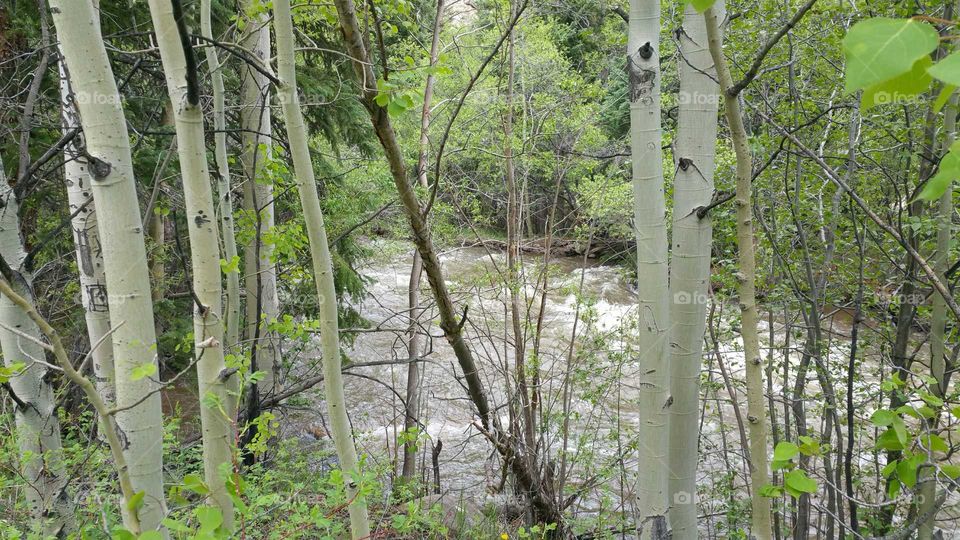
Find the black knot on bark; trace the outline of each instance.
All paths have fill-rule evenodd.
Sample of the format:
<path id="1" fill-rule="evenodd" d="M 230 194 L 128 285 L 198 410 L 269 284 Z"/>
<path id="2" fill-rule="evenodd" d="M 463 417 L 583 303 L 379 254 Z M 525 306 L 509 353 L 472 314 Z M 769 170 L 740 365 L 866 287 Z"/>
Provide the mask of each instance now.
<path id="1" fill-rule="evenodd" d="M 652 57 L 653 53 L 653 48 L 650 42 L 647 42 L 638 49 L 638 53 L 643 60 L 648 60 Z"/>
<path id="2" fill-rule="evenodd" d="M 694 163 L 691 159 L 681 157 L 678 161 L 679 168 L 683 171 L 687 171 L 689 167 Z"/>
<path id="3" fill-rule="evenodd" d="M 96 180 L 103 180 L 111 173 L 112 167 L 108 162 L 93 156 L 87 155 L 89 165 L 89 169 L 93 178 Z"/>

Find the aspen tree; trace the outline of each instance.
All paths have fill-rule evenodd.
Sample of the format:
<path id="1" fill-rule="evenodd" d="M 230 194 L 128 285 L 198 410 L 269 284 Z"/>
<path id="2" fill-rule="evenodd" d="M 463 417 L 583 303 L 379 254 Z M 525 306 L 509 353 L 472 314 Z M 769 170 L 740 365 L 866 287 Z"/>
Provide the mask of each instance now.
<path id="1" fill-rule="evenodd" d="M 245 173 L 243 207 L 246 213 L 254 219 L 255 231 L 249 242 L 244 248 L 244 285 L 246 293 L 244 339 L 249 343 L 256 370 L 264 372 L 264 378 L 256 384 L 256 393 L 251 399 L 259 399 L 258 395 L 269 395 L 274 392 L 279 352 L 279 336 L 269 326 L 280 315 L 275 268 L 271 261 L 273 246 L 265 237 L 273 229 L 275 220 L 273 185 L 265 178 L 265 165 L 272 157 L 272 114 L 269 106 L 271 93 L 270 82 L 263 73 L 249 66 L 243 66 L 241 73 L 241 113 L 242 147 L 241 160 Z M 242 7 L 249 15 L 241 43 L 244 48 L 252 53 L 255 61 L 268 65 L 272 56 L 268 15 L 262 3 L 255 0 L 243 0 Z"/>
<path id="2" fill-rule="evenodd" d="M 359 490 L 358 479 L 360 472 L 350 424 L 346 408 L 341 370 L 341 357 L 339 343 L 338 312 L 330 252 L 308 144 L 308 134 L 300 105 L 296 79 L 294 31 L 289 0 L 273 0 L 274 28 L 277 46 L 277 62 L 280 84 L 277 91 L 282 107 L 293 164 L 293 168 L 307 231 L 320 310 L 319 315 L 325 394 L 332 435 L 347 489 L 352 536 L 356 540 L 370 537 L 370 528 L 365 497 Z"/>
<path id="3" fill-rule="evenodd" d="M 700 370 L 702 359 L 710 269 L 712 226 L 709 212 L 702 214 L 698 210 L 709 206 L 714 193 L 714 176 L 719 94 L 707 41 L 705 21 L 690 2 L 686 4 L 682 29 L 677 33 L 680 44 L 679 74 L 680 78 L 679 113 L 674 149 L 675 172 L 670 269 L 671 317 L 670 395 L 673 399 L 670 422 L 669 457 L 670 527 L 674 540 L 697 539 L 696 469 L 698 463 Z M 721 9 L 721 1 L 714 8 Z"/>
<path id="4" fill-rule="evenodd" d="M 224 339 L 223 348 L 226 353 L 238 354 L 240 307 L 240 293 L 239 272 L 235 267 L 234 262 L 237 256 L 237 249 L 234 225 L 232 190 L 226 139 L 225 92 L 221 65 L 215 48 L 209 44 L 205 49 L 208 70 L 210 74 L 213 90 L 215 153 L 219 202 L 217 210 L 224 259 L 230 269 L 226 274 L 226 289 L 224 311 Z M 227 413 L 231 419 L 236 419 L 239 388 L 237 378 L 232 376 L 228 382 Z M 201 0 L 201 32 L 206 38 L 213 39 L 211 16 L 211 0 Z"/>
<path id="5" fill-rule="evenodd" d="M 114 364 L 112 343 L 106 337 L 110 329 L 110 318 L 108 302 L 105 293 L 104 261 L 100 244 L 97 214 L 93 198 L 89 166 L 83 153 L 82 138 L 82 133 L 64 147 L 64 179 L 66 184 L 71 221 L 80 286 L 79 297 L 83 306 L 88 338 L 91 348 L 91 362 L 97 391 L 106 403 L 112 404 L 114 400 Z M 60 80 L 62 126 L 64 133 L 80 127 L 77 111 L 64 62 L 58 64 Z"/>
<path id="6" fill-rule="evenodd" d="M 67 491 L 68 476 L 63 461 L 59 419 L 55 411 L 56 400 L 49 380 L 44 348 L 40 344 L 42 335 L 37 325 L 5 294 L 0 300 L 0 347 L 6 367 L 14 372 L 8 382 L 7 388 L 15 402 L 15 423 L 20 454 L 20 470 L 24 484 L 24 491 L 36 532 L 42 531 L 44 536 L 64 536 L 75 529 L 73 504 Z M 8 182 L 0 159 L 0 255 L 14 274 L 11 285 L 18 294 L 35 305 L 31 272 L 23 267 L 26 257 L 20 226 L 19 205 L 12 187 Z"/>
<path id="7" fill-rule="evenodd" d="M 125 510 L 124 521 L 128 528 L 165 531 L 160 522 L 166 515 L 163 481 L 162 451 L 163 429 L 160 396 L 158 391 L 156 338 L 142 222 L 134 180 L 129 139 L 120 97 L 99 27 L 97 12 L 89 0 L 51 0 L 51 9 L 84 133 L 85 146 L 95 206 L 111 210 L 97 216 L 102 234 L 100 238 L 110 312 L 115 369 L 116 423 L 123 443 L 128 475 L 134 493 L 143 492 L 142 505 L 133 517 Z"/>
<path id="8" fill-rule="evenodd" d="M 150 0 L 149 5 L 164 71 L 169 97 L 173 107 L 192 263 L 192 293 L 194 297 L 194 342 L 199 390 L 204 473 L 212 501 L 221 510 L 226 530 L 233 529 L 233 505 L 225 480 L 233 460 L 232 444 L 235 438 L 232 420 L 226 412 L 232 399 L 228 391 L 227 379 L 236 377 L 225 370 L 223 345 L 222 290 L 217 224 L 206 156 L 203 118 L 199 100 L 199 85 L 196 61 L 179 0 Z"/>
<path id="9" fill-rule="evenodd" d="M 637 243 L 638 287 L 638 386 L 639 402 L 637 503 L 638 507 L 637 526 L 641 539 L 667 538 L 668 530 L 666 518 L 668 507 L 668 416 L 670 404 L 668 400 L 670 312 L 668 280 L 668 245 L 662 157 L 659 50 L 660 14 L 660 0 L 631 0 L 628 21 L 627 70 L 629 85 L 631 153 L 634 202 L 634 224 Z"/>
<path id="10" fill-rule="evenodd" d="M 770 499 L 762 494 L 762 490 L 770 481 L 768 462 L 766 410 L 764 403 L 764 372 L 760 352 L 755 284 L 756 272 L 752 203 L 752 156 L 737 94 L 731 91 L 734 83 L 724 53 L 717 7 L 710 7 L 704 14 L 710 51 L 724 98 L 724 112 L 730 131 L 736 158 L 736 235 L 738 250 L 738 264 L 739 298 L 741 314 L 741 331 L 745 361 L 751 465 L 752 534 L 759 540 L 769 540 L 772 536 Z"/>

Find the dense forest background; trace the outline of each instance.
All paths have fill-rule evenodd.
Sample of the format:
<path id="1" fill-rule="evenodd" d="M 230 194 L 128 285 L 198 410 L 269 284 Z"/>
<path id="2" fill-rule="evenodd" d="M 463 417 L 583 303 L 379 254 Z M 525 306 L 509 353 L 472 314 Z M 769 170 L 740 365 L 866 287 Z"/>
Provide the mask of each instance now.
<path id="1" fill-rule="evenodd" d="M 566 0 L 0 0 L 0 538 L 212 539 L 217 538 L 582 538 L 933 539 L 960 536 L 957 365 L 960 267 L 952 184 L 960 174 L 960 146 L 955 145 L 960 59 L 954 55 L 958 6 L 950 2 Z"/>

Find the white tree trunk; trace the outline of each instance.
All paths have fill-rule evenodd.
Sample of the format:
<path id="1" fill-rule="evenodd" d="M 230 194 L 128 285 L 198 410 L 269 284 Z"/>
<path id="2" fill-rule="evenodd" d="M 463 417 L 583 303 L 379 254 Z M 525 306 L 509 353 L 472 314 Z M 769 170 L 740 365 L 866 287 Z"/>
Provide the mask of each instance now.
<path id="1" fill-rule="evenodd" d="M 66 184 L 73 237 L 80 284 L 80 300 L 84 310 L 89 342 L 92 348 L 91 357 L 95 385 L 100 396 L 109 406 L 114 402 L 114 364 L 112 343 L 104 338 L 110 330 L 110 317 L 107 299 L 103 293 L 105 289 L 104 265 L 100 244 L 96 209 L 94 204 L 88 163 L 83 155 L 82 133 L 64 148 L 64 178 Z M 63 132 L 79 128 L 80 124 L 67 75 L 66 67 L 63 62 L 58 62 L 60 81 Z"/>
<path id="2" fill-rule="evenodd" d="M 678 125 L 674 145 L 675 177 L 670 269 L 671 319 L 670 393 L 673 399 L 671 407 L 669 456 L 670 526 L 674 540 L 697 539 L 696 469 L 698 461 L 700 373 L 710 273 L 712 226 L 709 212 L 701 218 L 696 210 L 709 206 L 713 195 L 719 94 L 707 40 L 705 21 L 690 3 L 686 4 L 682 29 L 678 32 L 681 56 L 678 62 L 680 80 Z M 722 9 L 719 1 L 714 9 Z"/>
<path id="3" fill-rule="evenodd" d="M 668 394 L 669 374 L 667 341 L 670 328 L 670 308 L 668 284 L 668 247 L 662 159 L 659 52 L 660 0 L 631 0 L 628 25 L 627 65 L 631 122 L 631 149 L 634 201 L 634 223 L 637 242 L 639 330 L 638 348 L 639 440 L 638 456 L 639 468 L 636 487 L 638 508 L 637 523 L 641 538 L 658 539 L 667 537 L 666 515 L 668 508 Z"/>
<path id="4" fill-rule="evenodd" d="M 143 504 L 138 513 L 143 530 L 161 529 L 161 521 L 166 514 L 163 484 L 162 452 L 163 428 L 160 397 L 156 376 L 134 379 L 134 370 L 145 364 L 157 365 L 155 330 L 143 229 L 135 185 L 128 134 L 120 97 L 99 28 L 97 13 L 90 1 L 51 0 L 50 4 L 83 128 L 94 200 L 97 207 L 111 210 L 98 216 L 101 233 L 101 243 L 110 311 L 116 387 L 117 422 L 124 445 L 130 479 L 135 490 L 144 492 Z M 125 509 L 125 523 L 132 526 L 129 511 Z"/>
<path id="5" fill-rule="evenodd" d="M 217 167 L 219 202 L 217 213 L 219 219 L 221 239 L 223 250 L 223 259 L 230 265 L 237 255 L 237 249 L 234 225 L 234 212 L 226 137 L 225 94 L 222 71 L 216 48 L 208 44 L 205 50 L 208 70 L 210 74 L 213 89 L 215 141 L 215 154 Z M 226 290 L 224 310 L 225 327 L 223 348 L 226 353 L 238 354 L 240 307 L 240 293 L 239 270 L 232 270 L 226 274 Z M 239 393 L 238 377 L 232 377 L 228 380 L 227 413 L 231 419 L 236 419 Z M 201 33 L 208 38 L 213 39 L 211 19 L 211 0 L 201 0 Z"/>
<path id="6" fill-rule="evenodd" d="M 278 74 L 281 83 L 278 89 L 278 97 L 281 103 L 293 162 L 293 167 L 308 235 L 320 310 L 319 317 L 326 403 L 334 442 L 346 484 L 353 539 L 369 538 L 370 528 L 365 498 L 358 490 L 355 476 L 359 475 L 358 462 L 345 402 L 341 368 L 338 325 L 338 310 L 331 261 L 326 232 L 309 151 L 307 130 L 300 105 L 296 82 L 294 33 L 289 0 L 273 0 L 274 24 L 276 38 Z"/>
<path id="7" fill-rule="evenodd" d="M 201 306 L 194 306 L 194 326 L 195 350 L 201 407 L 201 423 L 205 480 L 210 489 L 211 501 L 221 510 L 226 530 L 233 529 L 233 506 L 221 470 L 224 464 L 232 464 L 234 433 L 232 419 L 227 412 L 230 400 L 226 381 L 236 376 L 225 377 L 224 353 L 223 349 L 222 294 L 218 232 L 206 155 L 203 118 L 199 102 L 198 72 L 190 73 L 189 63 L 193 50 L 184 46 L 177 25 L 176 4 L 168 0 L 150 0 L 149 4 L 170 98 L 173 107 L 191 253 L 193 294 Z"/>
<path id="8" fill-rule="evenodd" d="M 243 208 L 256 222 L 256 230 L 251 240 L 244 248 L 244 283 L 246 294 L 245 317 L 245 340 L 250 343 L 252 353 L 255 357 L 257 370 L 265 372 L 265 377 L 257 385 L 259 395 L 271 395 L 275 389 L 280 345 L 279 336 L 268 327 L 280 315 L 275 268 L 270 259 L 273 251 L 273 245 L 263 240 L 274 225 L 273 185 L 263 181 L 265 162 L 272 158 L 272 121 L 270 107 L 270 81 L 255 69 L 245 65 L 242 71 L 242 100 L 241 116 L 243 148 L 241 159 L 245 172 Z M 241 44 L 263 63 L 269 64 L 271 57 L 270 30 L 266 13 L 247 21 L 247 30 Z M 247 9 L 253 7 L 254 0 L 245 0 L 242 6 Z"/>
<path id="9" fill-rule="evenodd" d="M 719 16 L 716 8 L 709 8 L 704 15 L 707 29 L 709 49 L 714 62 L 721 91 L 725 94 L 724 109 L 736 156 L 736 225 L 739 272 L 739 299 L 741 311 L 741 332 L 744 350 L 750 443 L 751 471 L 752 534 L 759 540 L 769 540 L 772 535 L 770 498 L 761 495 L 761 489 L 770 482 L 768 462 L 766 409 L 764 401 L 764 374 L 759 342 L 758 315 L 755 290 L 756 270 L 752 205 L 752 157 L 738 99 L 727 94 L 734 84 L 723 50 Z"/>
<path id="10" fill-rule="evenodd" d="M 7 297 L 3 296 L 0 300 L 0 350 L 7 368 L 22 363 L 24 368 L 9 380 L 9 389 L 23 405 L 16 403 L 15 422 L 21 458 L 21 471 L 25 494 L 34 523 L 31 528 L 48 536 L 59 537 L 75 529 L 72 501 L 67 491 L 68 479 L 63 461 L 59 422 L 55 409 L 55 399 L 52 387 L 46 379 L 45 350 L 39 345 L 42 335 L 37 325 Z M 19 204 L 7 179 L 0 160 L 0 255 L 17 277 L 11 281 L 11 287 L 19 294 L 33 303 L 32 275 L 22 267 L 26 254 L 21 235 L 19 219 Z"/>

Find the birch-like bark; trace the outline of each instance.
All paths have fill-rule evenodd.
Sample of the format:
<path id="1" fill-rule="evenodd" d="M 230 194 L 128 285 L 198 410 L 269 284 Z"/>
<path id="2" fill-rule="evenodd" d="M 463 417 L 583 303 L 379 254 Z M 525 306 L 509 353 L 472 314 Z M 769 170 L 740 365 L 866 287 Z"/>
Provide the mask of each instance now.
<path id="1" fill-rule="evenodd" d="M 629 82 L 631 153 L 634 202 L 634 225 L 637 242 L 638 288 L 638 377 L 639 416 L 638 437 L 638 474 L 636 486 L 638 511 L 637 525 L 641 539 L 667 538 L 668 482 L 668 419 L 669 350 L 667 343 L 670 331 L 670 304 L 668 284 L 668 245 L 662 157 L 659 50 L 660 0 L 631 0 L 628 22 L 627 71 Z"/>
<path id="2" fill-rule="evenodd" d="M 68 476 L 63 461 L 59 422 L 55 408 L 56 402 L 52 386 L 46 377 L 48 370 L 45 364 L 45 351 L 40 345 L 41 332 L 36 324 L 7 296 L 0 297 L 0 350 L 7 368 L 20 364 L 24 367 L 9 380 L 8 388 L 24 405 L 15 408 L 15 422 L 18 443 L 21 455 L 20 472 L 25 485 L 23 490 L 30 510 L 34 531 L 43 532 L 44 537 L 61 537 L 75 530 L 74 505 L 67 491 Z M 26 257 L 19 221 L 19 203 L 7 179 L 0 159 L 0 255 L 15 274 L 10 283 L 17 293 L 35 305 L 32 287 L 32 275 L 22 267 Z"/>
<path id="3" fill-rule="evenodd" d="M 80 286 L 80 301 L 83 306 L 88 339 L 92 349 L 91 358 L 95 387 L 106 404 L 112 404 L 114 400 L 114 364 L 112 343 L 104 338 L 110 330 L 110 314 L 105 288 L 104 262 L 100 244 L 97 214 L 93 198 L 89 166 L 83 152 L 81 133 L 64 148 L 64 179 L 66 184 L 71 222 Z M 65 64 L 61 60 L 58 64 L 60 80 L 62 126 L 64 132 L 79 128 L 80 124 Z"/>
<path id="4" fill-rule="evenodd" d="M 203 119 L 199 101 L 199 86 L 194 53 L 187 35 L 179 0 L 150 0 L 149 5 L 170 99 L 173 106 L 179 158 L 191 252 L 193 294 L 200 305 L 194 305 L 194 329 L 196 364 L 199 389 L 204 473 L 212 501 L 220 510 L 227 530 L 233 527 L 233 505 L 221 468 L 233 462 L 232 444 L 235 438 L 232 420 L 226 412 L 230 402 L 227 381 L 237 375 L 226 376 L 223 347 L 222 294 L 218 232 L 206 155 Z"/>
<path id="5" fill-rule="evenodd" d="M 730 131 L 736 156 L 736 193 L 735 198 L 737 243 L 739 254 L 739 297 L 741 312 L 741 329 L 746 367 L 746 381 L 751 462 L 751 472 L 752 534 L 759 540 L 769 540 L 772 536 L 770 499 L 761 495 L 761 489 L 769 483 L 766 413 L 764 403 L 763 365 L 760 353 L 755 285 L 756 275 L 756 261 L 753 228 L 752 203 L 752 157 L 737 95 L 729 93 L 734 83 L 724 54 L 719 19 L 716 8 L 710 8 L 704 13 L 710 53 L 713 59 L 721 90 L 724 94 L 724 110 Z"/>
<path id="6" fill-rule="evenodd" d="M 696 472 L 698 461 L 700 375 L 708 298 L 712 236 L 712 224 L 709 212 L 702 216 L 697 211 L 710 205 L 714 192 L 714 177 L 719 95 L 713 63 L 708 47 L 705 21 L 690 2 L 686 4 L 682 29 L 677 33 L 680 44 L 679 74 L 680 80 L 678 125 L 674 145 L 675 174 L 670 271 L 671 312 L 670 365 L 670 393 L 672 397 L 669 448 L 670 526 L 674 540 L 697 539 Z M 717 2 L 715 9 L 722 10 L 722 2 Z"/>
<path id="7" fill-rule="evenodd" d="M 946 337 L 947 305 L 943 295 L 933 291 L 930 336 L 930 357 L 931 375 L 936 382 L 930 388 L 932 394 L 942 399 L 946 393 L 948 379 L 946 375 Z M 935 212 L 936 228 L 936 250 L 930 261 L 939 278 L 946 284 L 948 278 L 947 273 L 950 267 L 949 256 L 952 245 L 953 190 L 951 183 L 936 203 Z M 935 459 L 932 458 L 932 451 L 928 449 L 931 455 L 928 466 L 922 469 L 918 513 L 921 517 L 930 513 L 930 518 L 923 522 L 918 529 L 918 540 L 932 540 L 936 522 L 937 475 Z M 958 96 L 954 92 L 944 113 L 944 130 L 946 134 L 944 142 L 944 153 L 955 142 L 956 134 Z M 929 433 L 936 433 L 938 425 L 937 418 L 926 420 L 926 427 Z"/>
<path id="8" fill-rule="evenodd" d="M 419 318 L 422 312 L 420 308 L 420 288 L 422 273 L 422 260 L 418 251 L 414 249 L 408 292 L 408 306 L 410 310 L 410 323 L 408 329 L 408 358 L 417 359 L 421 353 L 419 326 Z M 417 170 L 418 183 L 423 189 L 428 187 L 427 171 L 428 165 L 429 130 L 431 119 L 431 109 L 435 78 L 431 70 L 427 76 L 424 88 L 424 102 L 422 107 Z M 420 362 L 412 361 L 408 365 L 404 427 L 406 434 L 412 434 L 419 424 L 420 396 Z M 438 61 L 444 4 L 444 0 L 437 0 L 436 14 L 430 52 L 430 68 L 434 67 Z M 412 480 L 416 471 L 417 440 L 409 440 L 405 443 L 401 476 L 406 481 Z"/>
<path id="9" fill-rule="evenodd" d="M 289 0 L 273 0 L 274 25 L 277 47 L 277 62 L 280 84 L 277 91 L 282 107 L 293 163 L 293 167 L 307 231 L 318 297 L 325 394 L 332 434 L 346 486 L 353 539 L 364 539 L 371 536 L 366 501 L 357 483 L 360 472 L 349 419 L 346 408 L 341 368 L 338 322 L 338 312 L 331 257 L 308 144 L 308 135 L 299 100 L 296 77 L 294 31 Z"/>
<path id="10" fill-rule="evenodd" d="M 264 372 L 264 378 L 256 384 L 254 399 L 274 393 L 279 355 L 279 336 L 269 326 L 279 316 L 279 303 L 275 268 L 271 260 L 273 245 L 265 240 L 265 235 L 275 226 L 273 185 L 264 178 L 264 165 L 272 156 L 272 117 L 270 107 L 270 81 L 261 73 L 249 66 L 244 66 L 241 76 L 242 106 L 241 110 L 242 146 L 241 160 L 245 173 L 243 208 L 255 221 L 255 231 L 250 241 L 244 248 L 244 282 L 246 301 L 245 307 L 244 340 L 249 343 L 256 370 Z M 245 49 L 251 51 L 257 60 L 267 64 L 272 60 L 268 14 L 262 13 L 247 20 L 247 28 L 241 43 Z M 253 10 L 258 2 L 245 0 L 242 5 L 245 10 Z"/>
<path id="11" fill-rule="evenodd" d="M 122 440 L 132 489 L 136 492 L 144 491 L 143 505 L 137 513 L 143 530 L 163 529 L 160 521 L 166 516 L 162 460 L 163 426 L 158 383 L 154 377 L 134 377 L 135 370 L 143 365 L 157 366 L 155 330 L 143 229 L 134 179 L 129 139 L 120 97 L 97 21 L 97 14 L 91 2 L 70 0 L 51 0 L 51 10 L 60 40 L 83 129 L 94 201 L 97 207 L 111 209 L 98 215 L 100 231 L 110 231 L 100 236 L 110 311 L 116 383 L 117 426 Z M 130 529 L 138 521 L 125 510 L 124 522 Z"/>
<path id="12" fill-rule="evenodd" d="M 231 266 L 238 253 L 235 236 L 231 182 L 226 138 L 225 93 L 221 64 L 215 47 L 207 46 L 205 50 L 208 70 L 210 74 L 213 91 L 215 153 L 219 202 L 216 210 L 220 226 L 223 259 Z M 224 308 L 224 335 L 223 350 L 227 353 L 238 354 L 240 307 L 240 292 L 239 269 L 235 268 L 226 273 L 226 290 Z M 228 381 L 226 412 L 230 419 L 236 419 L 239 394 L 238 377 L 231 377 Z M 201 0 L 201 32 L 203 36 L 213 40 L 211 17 L 211 0 Z"/>

